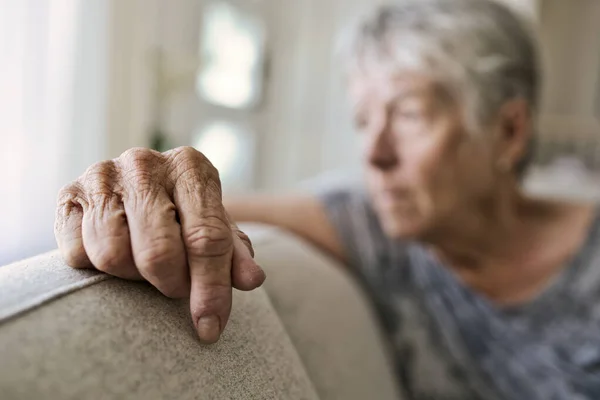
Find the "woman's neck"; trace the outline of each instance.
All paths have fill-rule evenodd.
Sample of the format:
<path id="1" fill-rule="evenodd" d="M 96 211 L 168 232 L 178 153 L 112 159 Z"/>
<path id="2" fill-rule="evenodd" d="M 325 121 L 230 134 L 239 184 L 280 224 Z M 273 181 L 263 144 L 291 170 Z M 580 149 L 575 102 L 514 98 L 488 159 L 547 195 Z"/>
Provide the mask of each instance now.
<path id="1" fill-rule="evenodd" d="M 516 190 L 505 192 L 494 199 L 477 205 L 462 213 L 455 213 L 452 218 L 429 242 L 433 251 L 442 262 L 458 275 L 465 284 L 498 303 L 513 304 L 526 302 L 543 290 L 551 279 L 559 273 L 585 241 L 592 216 L 592 207 L 567 204 L 526 198 Z"/>

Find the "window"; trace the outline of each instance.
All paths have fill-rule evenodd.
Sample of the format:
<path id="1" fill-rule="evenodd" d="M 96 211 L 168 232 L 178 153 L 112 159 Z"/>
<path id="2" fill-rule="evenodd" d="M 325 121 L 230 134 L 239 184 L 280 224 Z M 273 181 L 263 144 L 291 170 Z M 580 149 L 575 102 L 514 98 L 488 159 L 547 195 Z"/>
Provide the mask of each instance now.
<path id="1" fill-rule="evenodd" d="M 262 81 L 264 42 L 265 36 L 264 27 L 260 20 L 244 12 L 230 3 L 221 1 L 210 3 L 205 9 L 201 26 L 200 43 L 200 51 L 201 65 L 197 76 L 196 87 L 199 95 L 203 100 L 216 105 L 231 108 L 242 109 L 254 106 L 260 101 Z"/>
<path id="2" fill-rule="evenodd" d="M 217 120 L 210 123 L 199 129 L 194 138 L 193 146 L 204 154 L 212 163 L 219 172 L 224 191 L 236 191 L 248 189 L 252 186 L 253 171 L 252 171 L 254 147 L 251 132 L 239 125 L 234 123 L 222 120 Z"/>
<path id="3" fill-rule="evenodd" d="M 15 1 L 0 0 L 0 82 L 0 180 L 0 265 L 55 248 L 53 224 L 57 193 L 60 188 L 81 173 L 85 167 L 101 158 L 103 150 L 105 85 L 108 73 L 104 66 L 107 58 L 106 33 L 109 6 L 103 0 L 87 1 L 57 0 L 49 1 L 25 0 Z"/>
<path id="4" fill-rule="evenodd" d="M 205 107 L 204 115 L 197 123 L 198 128 L 194 131 L 191 139 L 192 145 L 207 156 L 219 171 L 224 192 L 252 189 L 254 182 L 255 121 L 259 111 L 257 107 L 261 101 L 263 94 L 266 30 L 260 7 L 244 2 L 214 0 L 205 5 L 201 19 L 199 47 L 200 64 L 196 75 L 196 90 Z"/>

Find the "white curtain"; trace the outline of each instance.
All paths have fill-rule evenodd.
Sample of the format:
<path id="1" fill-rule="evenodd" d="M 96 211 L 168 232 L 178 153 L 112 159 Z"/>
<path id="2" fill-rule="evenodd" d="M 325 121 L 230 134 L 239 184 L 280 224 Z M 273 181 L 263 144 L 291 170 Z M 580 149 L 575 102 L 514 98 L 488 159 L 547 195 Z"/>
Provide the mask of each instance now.
<path id="1" fill-rule="evenodd" d="M 102 138 L 104 134 L 106 63 L 106 37 L 107 6 L 104 0 L 0 0 L 0 265 L 54 248 L 53 223 L 56 194 L 60 187 L 81 173 L 84 166 L 103 156 Z"/>

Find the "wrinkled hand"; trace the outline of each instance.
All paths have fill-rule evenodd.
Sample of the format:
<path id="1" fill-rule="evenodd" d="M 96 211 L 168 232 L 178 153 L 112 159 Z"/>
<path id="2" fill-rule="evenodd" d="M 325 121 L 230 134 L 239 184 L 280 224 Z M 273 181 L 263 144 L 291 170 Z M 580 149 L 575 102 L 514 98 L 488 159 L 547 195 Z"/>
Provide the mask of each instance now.
<path id="1" fill-rule="evenodd" d="M 174 298 L 190 297 L 190 309 L 200 339 L 208 343 L 217 342 L 229 317 L 232 297 L 232 286 L 241 290 L 253 290 L 263 283 L 266 275 L 254 261 L 252 247 L 248 238 L 229 220 L 222 203 L 220 182 L 217 170 L 201 153 L 189 147 L 182 147 L 163 153 L 141 148 L 130 149 L 116 159 L 98 163 L 90 167 L 79 179 L 63 188 L 59 194 L 56 214 L 55 233 L 59 248 L 67 263 L 74 268 L 94 268 L 112 275 L 127 279 L 146 279 L 166 296 Z"/>

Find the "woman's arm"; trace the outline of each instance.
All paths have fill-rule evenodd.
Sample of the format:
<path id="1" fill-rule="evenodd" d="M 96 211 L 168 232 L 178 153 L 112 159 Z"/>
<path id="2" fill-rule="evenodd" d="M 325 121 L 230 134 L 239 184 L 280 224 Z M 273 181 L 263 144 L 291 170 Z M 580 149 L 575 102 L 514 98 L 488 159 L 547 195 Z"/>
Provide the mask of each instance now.
<path id="1" fill-rule="evenodd" d="M 225 208 L 235 222 L 255 222 L 273 225 L 286 229 L 304 238 L 341 261 L 345 261 L 342 246 L 332 225 L 326 215 L 323 206 L 316 198 L 308 195 L 252 195 L 223 200 Z"/>

